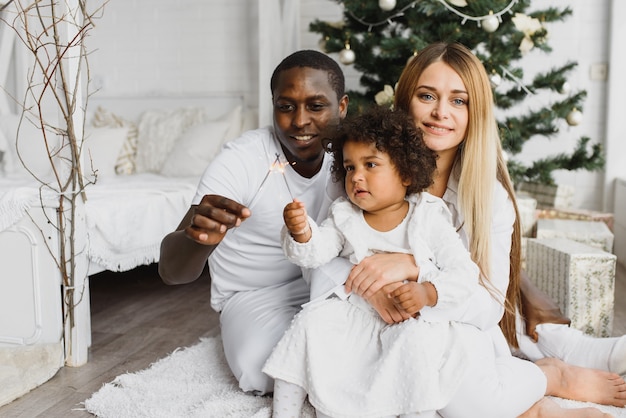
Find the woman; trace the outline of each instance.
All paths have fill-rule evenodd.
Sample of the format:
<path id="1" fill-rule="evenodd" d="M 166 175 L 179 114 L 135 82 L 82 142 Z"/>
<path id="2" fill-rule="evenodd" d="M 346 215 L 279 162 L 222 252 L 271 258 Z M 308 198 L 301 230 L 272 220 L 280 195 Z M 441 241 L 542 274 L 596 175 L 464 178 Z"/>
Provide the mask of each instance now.
<path id="1" fill-rule="evenodd" d="M 461 313 L 457 320 L 474 324 L 492 335 L 497 356 L 510 356 L 509 344 L 516 348 L 515 316 L 519 301 L 521 245 L 520 230 L 513 189 L 503 157 L 493 106 L 493 98 L 487 74 L 479 60 L 466 48 L 459 44 L 436 43 L 427 47 L 408 63 L 400 78 L 396 89 L 395 108 L 409 113 L 423 133 L 426 144 L 438 154 L 437 172 L 429 192 L 445 201 L 452 213 L 460 235 L 481 271 L 485 291 L 468 302 L 466 311 Z M 402 271 L 410 271 L 414 262 L 405 255 L 380 254 L 367 259 L 352 270 L 346 284 L 346 291 L 354 291 L 367 299 L 380 311 L 391 311 L 378 289 L 403 277 Z M 622 405 L 626 396 L 622 380 L 618 375 L 589 370 L 575 369 L 595 380 L 604 390 L 592 398 L 597 402 Z M 541 365 L 554 360 L 546 359 L 536 362 Z"/>
<path id="2" fill-rule="evenodd" d="M 395 107 L 410 114 L 423 133 L 426 145 L 438 154 L 437 169 L 433 184 L 428 191 L 444 200 L 452 213 L 457 230 L 480 270 L 483 287 L 458 310 L 445 312 L 448 319 L 472 324 L 490 334 L 498 361 L 498 376 L 481 382 L 465 378 L 453 402 L 439 412 L 445 416 L 471 416 L 473 402 L 480 397 L 471 394 L 491 393 L 493 416 L 510 416 L 514 406 L 502 404 L 502 399 L 515 399 L 516 393 L 520 403 L 530 387 L 544 386 L 546 394 L 555 394 L 569 398 L 623 406 L 626 396 L 624 381 L 616 374 L 570 366 L 554 359 L 542 359 L 536 363 L 546 376 L 541 383 L 535 373 L 512 376 L 507 363 L 514 362 L 507 341 L 498 325 L 504 314 L 503 327 L 511 345 L 515 345 L 515 313 L 519 298 L 520 236 L 513 191 L 503 158 L 494 114 L 492 93 L 487 75 L 480 61 L 466 48 L 457 44 L 434 44 L 424 49 L 408 64 L 398 82 Z M 350 271 L 345 289 L 365 297 L 387 323 L 400 322 L 410 316 L 398 304 L 394 304 L 384 287 L 415 276 L 417 267 L 412 257 L 405 254 L 377 254 L 362 261 Z M 322 293 L 347 274 L 345 263 L 337 259 L 317 271 L 311 284 L 312 298 Z M 547 398 L 543 398 L 532 406 L 523 416 L 596 416 L 597 410 L 563 410 Z M 438 310 L 424 308 L 419 313 L 424 320 L 437 320 Z M 570 392 L 555 391 L 552 383 L 566 381 Z"/>

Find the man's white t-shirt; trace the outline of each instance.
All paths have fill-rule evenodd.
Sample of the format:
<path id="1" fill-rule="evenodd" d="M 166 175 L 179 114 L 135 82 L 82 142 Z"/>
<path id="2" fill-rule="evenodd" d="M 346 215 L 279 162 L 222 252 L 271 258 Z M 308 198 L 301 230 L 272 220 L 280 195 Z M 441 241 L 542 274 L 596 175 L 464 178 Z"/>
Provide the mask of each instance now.
<path id="1" fill-rule="evenodd" d="M 227 143 L 205 171 L 200 181 L 193 203 L 197 205 L 205 194 L 222 195 L 249 207 L 252 215 L 242 223 L 240 227 L 231 229 L 209 258 L 209 268 L 212 282 L 211 301 L 214 310 L 221 311 L 228 298 L 235 292 L 252 290 L 279 285 L 302 277 L 301 269 L 287 260 L 280 245 L 280 232 L 283 225 L 283 208 L 294 197 L 305 203 L 308 215 L 320 223 L 327 216 L 329 207 L 333 200 L 343 193 L 343 186 L 332 182 L 330 172 L 331 156 L 326 154 L 320 171 L 312 178 L 303 178 L 288 164 L 271 127 L 245 132 L 240 138 Z M 282 166 L 282 170 L 274 166 L 278 155 Z"/>

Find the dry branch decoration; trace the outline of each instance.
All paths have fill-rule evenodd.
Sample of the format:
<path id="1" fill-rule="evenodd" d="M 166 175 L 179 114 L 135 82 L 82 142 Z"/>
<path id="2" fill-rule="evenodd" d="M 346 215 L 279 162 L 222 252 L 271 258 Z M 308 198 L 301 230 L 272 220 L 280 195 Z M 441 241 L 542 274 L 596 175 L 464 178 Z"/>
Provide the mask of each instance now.
<path id="1" fill-rule="evenodd" d="M 75 326 L 75 307 L 89 296 L 85 291 L 85 281 L 87 270 L 79 267 L 81 260 L 86 264 L 84 218 L 81 211 L 86 199 L 85 188 L 96 181 L 97 176 L 93 169 L 88 177 L 84 175 L 81 158 L 85 121 L 85 114 L 89 93 L 89 81 L 88 51 L 85 41 L 91 29 L 95 27 L 94 19 L 101 17 L 105 2 L 99 1 L 97 6 L 91 11 L 87 8 L 87 0 L 13 0 L 0 7 L 0 23 L 12 28 L 21 47 L 29 61 L 27 74 L 15 74 L 18 83 L 25 77 L 24 97 L 12 97 L 21 115 L 16 140 L 19 161 L 39 184 L 39 198 L 42 208 L 53 206 L 56 212 L 54 219 L 44 211 L 48 223 L 53 226 L 59 237 L 43 237 L 58 268 L 62 281 L 64 336 L 66 351 L 66 364 L 79 365 L 87 360 L 76 360 L 77 353 L 73 353 L 72 332 Z M 25 123 L 37 128 L 41 140 L 37 146 L 45 147 L 52 174 L 44 176 L 29 167 L 19 149 L 19 133 Z"/>

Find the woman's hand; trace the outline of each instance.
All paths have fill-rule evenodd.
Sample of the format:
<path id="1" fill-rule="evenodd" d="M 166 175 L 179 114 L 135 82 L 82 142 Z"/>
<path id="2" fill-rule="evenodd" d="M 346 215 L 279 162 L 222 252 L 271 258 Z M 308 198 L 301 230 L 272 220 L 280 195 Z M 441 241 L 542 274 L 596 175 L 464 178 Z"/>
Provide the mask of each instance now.
<path id="1" fill-rule="evenodd" d="M 409 254 L 397 253 L 380 253 L 367 257 L 352 269 L 345 284 L 346 293 L 353 292 L 361 296 L 367 300 L 385 286 L 394 283 L 400 283 L 405 280 L 417 281 L 419 274 L 419 268 L 415 263 L 413 256 Z"/>
<path id="2" fill-rule="evenodd" d="M 411 317 L 408 313 L 400 309 L 394 304 L 392 299 L 389 296 L 395 289 L 402 286 L 401 282 L 388 285 L 376 292 L 374 294 L 365 300 L 376 310 L 384 321 L 389 324 L 398 323 L 403 321 Z"/>

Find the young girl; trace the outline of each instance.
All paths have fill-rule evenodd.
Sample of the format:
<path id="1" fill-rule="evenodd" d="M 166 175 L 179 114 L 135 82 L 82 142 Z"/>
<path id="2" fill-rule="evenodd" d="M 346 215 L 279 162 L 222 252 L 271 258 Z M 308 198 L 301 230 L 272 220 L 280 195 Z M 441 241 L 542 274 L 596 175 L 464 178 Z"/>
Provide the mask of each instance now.
<path id="1" fill-rule="evenodd" d="M 320 416 L 341 417 L 432 416 L 452 402 L 461 383 L 470 377 L 481 384 L 498 380 L 495 358 L 489 337 L 474 326 L 438 318 L 459 315 L 451 312 L 465 309 L 465 302 L 479 289 L 478 268 L 472 261 L 450 220 L 450 214 L 443 201 L 423 191 L 431 185 L 436 165 L 435 154 L 426 147 L 412 121 L 403 113 L 375 108 L 344 123 L 330 145 L 334 158 L 332 172 L 336 181 L 344 181 L 347 197 L 336 200 L 331 207 L 329 218 L 319 226 L 307 216 L 305 206 L 295 199 L 284 209 L 283 248 L 288 258 L 302 267 L 315 268 L 340 255 L 357 264 L 365 257 L 378 252 L 411 253 L 419 267 L 415 275 L 387 290 L 395 305 L 411 318 L 399 324 L 387 325 L 369 304 L 354 293 L 343 299 L 340 288 L 328 298 L 311 301 L 296 317 L 266 363 L 263 371 L 275 378 L 274 399 L 274 417 L 298 416 L 306 393 Z M 514 375 L 533 375 L 536 383 L 525 389 L 525 402 L 510 406 L 510 415 L 503 415 L 489 406 L 488 399 L 498 394 L 480 389 L 482 396 L 469 405 L 466 413 L 449 416 L 498 417 L 519 415 L 544 395 L 545 377 L 533 363 L 511 358 L 506 367 Z"/>

